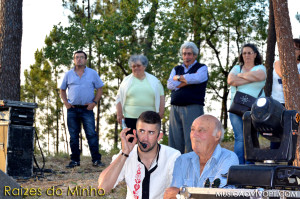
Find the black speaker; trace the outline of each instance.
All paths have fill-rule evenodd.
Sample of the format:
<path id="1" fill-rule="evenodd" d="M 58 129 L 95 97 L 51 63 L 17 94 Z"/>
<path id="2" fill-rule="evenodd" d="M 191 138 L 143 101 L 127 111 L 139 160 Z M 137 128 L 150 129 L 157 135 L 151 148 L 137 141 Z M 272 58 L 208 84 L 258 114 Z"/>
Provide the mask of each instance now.
<path id="1" fill-rule="evenodd" d="M 10 110 L 10 117 L 9 119 L 11 124 L 21 125 L 28 126 L 32 126 L 34 122 L 34 109 L 30 108 L 22 107 L 11 107 Z"/>
<path id="2" fill-rule="evenodd" d="M 33 172 L 33 152 L 34 148 L 33 145 L 34 131 L 34 127 L 17 125 L 9 125 L 8 132 L 7 156 L 7 162 L 6 171 L 8 175 L 16 177 L 22 176 L 23 177 L 28 177 L 32 176 Z"/>
<path id="3" fill-rule="evenodd" d="M 33 144 L 34 136 L 34 127 L 32 127 L 34 120 L 34 109 L 37 108 L 37 104 L 17 101 L 4 100 L 0 100 L 0 169 L 7 173 L 9 176 L 18 177 L 31 177 L 33 173 L 33 154 L 34 148 Z"/>

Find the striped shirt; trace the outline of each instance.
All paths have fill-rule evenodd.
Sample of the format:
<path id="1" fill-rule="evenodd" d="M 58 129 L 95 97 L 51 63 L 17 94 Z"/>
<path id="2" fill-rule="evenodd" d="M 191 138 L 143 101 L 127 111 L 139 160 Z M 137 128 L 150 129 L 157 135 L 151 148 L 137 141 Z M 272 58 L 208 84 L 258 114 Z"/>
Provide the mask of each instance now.
<path id="1" fill-rule="evenodd" d="M 208 80 L 208 75 L 207 70 L 208 72 L 207 66 L 203 66 L 198 69 L 196 73 L 191 74 L 187 74 L 183 75 L 185 79 L 186 79 L 188 84 L 199 84 Z M 173 78 L 176 74 L 175 67 L 174 67 L 171 72 L 169 78 L 167 82 L 167 88 L 171 90 L 178 90 L 177 85 L 178 87 L 181 83 L 182 82 L 173 80 Z M 187 68 L 186 68 L 184 64 L 180 65 L 184 68 L 184 73 L 186 73 L 198 62 L 196 61 Z"/>

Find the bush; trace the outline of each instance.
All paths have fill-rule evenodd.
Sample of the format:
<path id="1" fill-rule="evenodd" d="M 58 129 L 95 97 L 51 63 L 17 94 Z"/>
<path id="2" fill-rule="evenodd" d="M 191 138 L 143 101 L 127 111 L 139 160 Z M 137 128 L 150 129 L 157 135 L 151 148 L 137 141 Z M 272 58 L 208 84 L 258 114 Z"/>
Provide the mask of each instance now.
<path id="1" fill-rule="evenodd" d="M 234 134 L 232 129 L 228 129 L 228 127 L 225 131 L 223 142 L 229 142 L 234 141 Z"/>

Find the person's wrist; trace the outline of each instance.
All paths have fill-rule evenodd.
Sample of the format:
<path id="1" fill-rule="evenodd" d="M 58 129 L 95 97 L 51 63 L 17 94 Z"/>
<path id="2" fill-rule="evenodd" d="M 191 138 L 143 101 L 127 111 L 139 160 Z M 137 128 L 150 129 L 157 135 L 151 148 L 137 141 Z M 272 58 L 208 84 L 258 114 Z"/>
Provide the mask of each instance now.
<path id="1" fill-rule="evenodd" d="M 177 81 L 180 81 L 180 75 L 177 75 Z"/>
<path id="2" fill-rule="evenodd" d="M 97 103 L 94 99 L 92 102 L 96 104 L 94 105 L 97 105 Z"/>
<path id="3" fill-rule="evenodd" d="M 122 150 L 121 155 L 127 158 L 129 157 L 129 153 L 124 153 Z"/>

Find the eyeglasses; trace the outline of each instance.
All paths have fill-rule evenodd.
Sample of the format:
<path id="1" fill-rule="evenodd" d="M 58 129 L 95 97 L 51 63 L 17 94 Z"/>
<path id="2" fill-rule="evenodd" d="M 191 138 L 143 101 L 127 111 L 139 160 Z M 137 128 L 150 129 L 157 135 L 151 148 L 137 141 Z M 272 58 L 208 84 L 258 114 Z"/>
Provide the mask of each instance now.
<path id="1" fill-rule="evenodd" d="M 210 181 L 209 178 L 207 178 L 204 185 L 205 188 L 209 188 L 209 187 L 215 188 L 219 188 L 221 182 L 219 178 L 216 178 L 211 185 L 210 187 Z"/>
<path id="2" fill-rule="evenodd" d="M 255 53 L 253 52 L 244 52 L 241 54 L 245 56 L 246 55 L 251 55 Z"/>
<path id="3" fill-rule="evenodd" d="M 137 68 L 139 68 L 144 65 L 138 64 L 132 64 L 131 67 L 132 69 Z"/>
<path id="4" fill-rule="evenodd" d="M 185 52 L 181 54 L 184 56 L 188 55 L 189 56 L 193 55 L 193 53 L 191 52 L 185 53 Z"/>
<path id="5" fill-rule="evenodd" d="M 85 59 L 85 57 L 83 56 L 76 56 L 75 58 L 76 60 L 81 59 Z"/>

